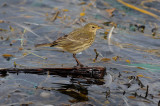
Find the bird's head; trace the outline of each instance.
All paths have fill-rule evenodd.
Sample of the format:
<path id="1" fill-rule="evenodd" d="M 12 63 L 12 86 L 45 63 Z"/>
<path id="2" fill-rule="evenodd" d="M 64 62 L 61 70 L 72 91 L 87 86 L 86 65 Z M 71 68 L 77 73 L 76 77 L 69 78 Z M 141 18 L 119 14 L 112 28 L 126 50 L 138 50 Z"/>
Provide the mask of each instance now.
<path id="1" fill-rule="evenodd" d="M 84 26 L 85 30 L 89 30 L 87 31 L 92 32 L 96 33 L 97 29 L 101 29 L 103 28 L 94 23 L 89 23 Z"/>

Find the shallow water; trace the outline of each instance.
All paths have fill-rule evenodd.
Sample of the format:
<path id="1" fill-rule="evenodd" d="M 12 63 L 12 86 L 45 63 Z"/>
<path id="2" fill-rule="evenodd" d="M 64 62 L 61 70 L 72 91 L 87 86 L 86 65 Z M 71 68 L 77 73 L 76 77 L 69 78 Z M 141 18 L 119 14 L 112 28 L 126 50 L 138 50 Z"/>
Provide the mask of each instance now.
<path id="1" fill-rule="evenodd" d="M 48 105 L 81 105 L 97 105 L 95 106 L 108 105 L 113 106 L 118 104 L 127 106 L 131 105 L 138 106 L 157 106 L 160 99 L 160 64 L 160 40 L 160 31 L 159 29 L 160 21 L 159 1 L 146 2 L 131 0 L 125 0 L 124 2 L 135 6 L 138 8 L 143 9 L 155 15 L 145 14 L 125 6 L 119 1 L 123 0 L 101 0 L 93 1 L 86 0 L 82 1 L 71 0 L 69 1 L 61 0 L 0 0 L 0 20 L 4 20 L 6 22 L 0 22 L 0 27 L 2 31 L 0 31 L 0 61 L 1 59 L 0 68 L 13 68 L 15 63 L 18 68 L 57 67 L 72 67 L 76 64 L 70 53 L 60 51 L 54 48 L 34 48 L 35 44 L 51 42 L 61 36 L 68 33 L 74 29 L 82 26 L 90 22 L 96 23 L 104 27 L 104 29 L 98 31 L 94 44 L 88 49 L 77 55 L 79 60 L 86 65 L 91 66 L 103 66 L 107 68 L 107 72 L 103 79 L 79 78 L 74 78 L 71 76 L 64 77 L 56 75 L 44 75 L 28 74 L 20 73 L 19 75 L 10 73 L 6 76 L 1 76 L 0 85 L 0 105 L 13 105 L 17 106 L 21 104 L 25 104 L 41 106 Z M 110 41 L 104 38 L 106 29 L 110 30 L 113 25 L 102 24 L 106 22 L 114 22 L 117 26 L 113 31 Z M 52 23 L 51 18 L 55 15 L 56 11 L 60 11 L 59 17 Z M 107 11 L 114 8 L 116 8 L 111 17 Z M 99 54 L 96 62 L 92 61 L 96 57 L 95 48 Z M 8 58 L 4 58 L 3 54 L 10 54 L 14 56 Z M 152 35 L 152 28 L 157 28 L 155 35 Z M 147 86 L 149 86 L 148 91 L 149 91 L 147 96 L 145 99 Z M 140 26 L 145 26 L 144 33 L 140 28 Z M 80 13 L 82 13 L 85 12 L 85 16 L 80 17 Z M 107 61 L 103 61 L 104 58 L 111 59 Z"/>

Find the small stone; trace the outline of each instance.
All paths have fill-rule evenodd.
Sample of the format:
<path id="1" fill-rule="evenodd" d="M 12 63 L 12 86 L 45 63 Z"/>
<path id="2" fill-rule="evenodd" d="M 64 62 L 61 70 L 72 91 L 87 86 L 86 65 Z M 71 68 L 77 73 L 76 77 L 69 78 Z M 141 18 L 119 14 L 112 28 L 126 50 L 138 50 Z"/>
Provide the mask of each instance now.
<path id="1" fill-rule="evenodd" d="M 50 97 L 50 93 L 46 92 L 43 92 L 39 95 L 44 98 L 49 98 Z"/>

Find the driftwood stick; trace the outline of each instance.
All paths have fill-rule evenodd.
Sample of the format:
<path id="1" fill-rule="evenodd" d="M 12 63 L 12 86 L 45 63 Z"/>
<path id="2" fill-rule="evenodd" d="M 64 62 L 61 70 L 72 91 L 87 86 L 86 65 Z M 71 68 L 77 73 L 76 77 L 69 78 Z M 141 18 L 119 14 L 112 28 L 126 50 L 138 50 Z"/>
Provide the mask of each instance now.
<path id="1" fill-rule="evenodd" d="M 39 74 L 47 74 L 48 71 L 50 75 L 57 75 L 64 76 L 71 75 L 77 77 L 81 76 L 83 77 L 98 78 L 96 79 L 103 78 L 106 72 L 106 68 L 104 67 L 70 67 L 68 68 L 27 68 L 23 69 L 17 68 L 3 68 L 5 69 L 0 68 L 0 74 L 15 73 L 24 73 Z"/>

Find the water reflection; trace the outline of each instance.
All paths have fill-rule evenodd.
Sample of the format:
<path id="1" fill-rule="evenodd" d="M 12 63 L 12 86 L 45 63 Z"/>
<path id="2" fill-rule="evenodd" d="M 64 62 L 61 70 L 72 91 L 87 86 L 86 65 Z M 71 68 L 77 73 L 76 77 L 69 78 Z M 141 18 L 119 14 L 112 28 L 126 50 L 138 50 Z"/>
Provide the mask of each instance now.
<path id="1" fill-rule="evenodd" d="M 88 101 L 88 96 L 87 98 L 88 92 L 88 91 L 86 87 L 82 85 L 74 84 L 67 84 L 65 85 L 65 84 L 60 86 L 62 87 L 60 88 L 56 91 L 62 92 L 60 93 L 65 94 L 73 98 L 74 98 L 74 100 L 70 100 L 70 102 L 77 102 L 84 101 Z"/>
<path id="2" fill-rule="evenodd" d="M 19 91 L 21 92 L 17 93 L 16 94 L 17 96 L 24 95 L 26 95 L 27 98 L 32 101 L 39 100 L 44 97 L 44 101 L 45 100 L 46 94 L 50 95 L 47 98 L 52 99 L 56 98 L 54 97 L 55 96 L 50 94 L 54 93 L 55 91 L 59 93 L 56 95 L 60 96 L 67 95 L 65 96 L 69 98 L 64 101 L 68 100 L 68 102 L 72 103 L 85 101 L 89 101 L 89 99 L 88 95 L 90 91 L 89 92 L 88 87 L 95 85 L 101 85 L 105 84 L 105 83 L 104 79 L 99 79 L 84 77 L 77 78 L 77 77 L 69 75 L 70 76 L 65 76 L 53 75 L 40 74 L 22 73 L 17 74 L 11 73 L 7 73 L 9 74 L 1 74 L 1 79 L 2 77 L 4 82 L 0 85 L 6 85 L 10 86 L 11 93 L 9 93 L 10 97 L 10 99 L 14 99 L 15 98 L 15 93 L 13 93 L 11 92 Z M 1 91 L 4 91 L 8 90 L 3 87 L 1 87 Z M 37 95 L 36 91 L 37 92 L 39 92 L 38 94 L 41 94 L 41 97 L 36 97 Z M 44 93 L 46 90 L 48 93 Z M 4 99 L 0 98 L 0 101 Z M 18 102 L 17 98 L 16 101 Z M 43 99 L 42 102 L 44 102 Z M 6 96 L 8 95 L 3 95 Z"/>
<path id="3" fill-rule="evenodd" d="M 88 97 L 88 87 L 92 85 L 101 85 L 105 84 L 104 80 L 103 79 L 99 79 L 89 78 L 85 77 L 77 78 L 70 76 L 69 79 L 68 79 L 70 83 L 66 84 L 63 84 L 66 82 L 62 83 L 58 83 L 56 82 L 51 84 L 54 85 L 51 87 L 46 87 L 48 86 L 42 87 L 44 86 L 40 87 L 36 87 L 39 89 L 53 91 L 51 90 L 55 90 L 61 93 L 69 96 L 75 99 L 71 99 L 68 101 L 73 103 L 76 102 L 88 101 L 89 100 Z M 58 88 L 54 88 L 54 86 L 57 86 L 58 86 Z"/>

